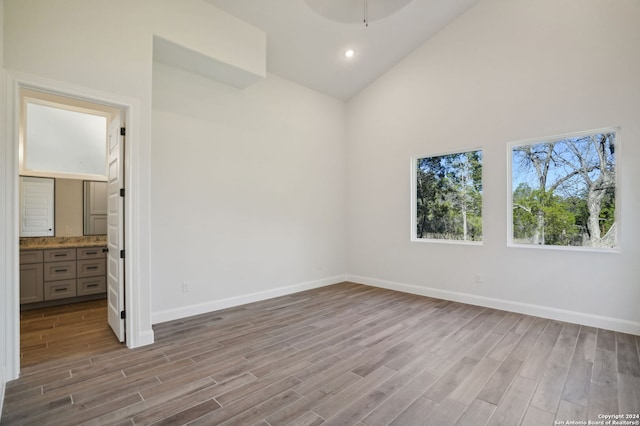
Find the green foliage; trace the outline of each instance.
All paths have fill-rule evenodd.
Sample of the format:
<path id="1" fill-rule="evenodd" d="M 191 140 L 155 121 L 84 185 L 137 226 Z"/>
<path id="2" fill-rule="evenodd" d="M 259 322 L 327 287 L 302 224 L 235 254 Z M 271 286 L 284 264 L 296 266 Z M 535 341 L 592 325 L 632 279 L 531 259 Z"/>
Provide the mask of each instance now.
<path id="1" fill-rule="evenodd" d="M 521 240 L 532 239 L 536 231 L 537 225 L 537 216 L 540 211 L 539 201 L 537 200 L 533 190 L 525 183 L 521 183 L 514 192 L 513 197 L 513 228 L 514 238 Z"/>
<path id="2" fill-rule="evenodd" d="M 575 226 L 575 218 L 571 213 L 567 211 L 563 202 L 557 197 L 551 197 L 549 205 L 543 207 L 543 211 L 545 219 L 545 243 L 552 245 L 572 245 L 572 242 L 580 235 Z"/>
<path id="3" fill-rule="evenodd" d="M 513 194 L 513 226 L 514 238 L 517 240 L 533 242 L 536 238 L 536 233 L 540 231 L 538 224 L 542 221 L 544 225 L 543 235 L 538 235 L 539 244 L 558 245 L 581 245 L 580 227 L 576 226 L 576 213 L 583 214 L 586 209 L 586 203 L 578 204 L 579 209 L 575 210 L 576 204 L 572 205 L 571 201 L 541 190 L 533 190 L 525 183 L 521 183 Z"/>
<path id="4" fill-rule="evenodd" d="M 434 157 L 426 157 L 417 160 L 416 169 L 416 233 L 418 238 L 446 239 L 480 241 L 482 237 L 482 151 L 477 151 L 453 154 Z"/>

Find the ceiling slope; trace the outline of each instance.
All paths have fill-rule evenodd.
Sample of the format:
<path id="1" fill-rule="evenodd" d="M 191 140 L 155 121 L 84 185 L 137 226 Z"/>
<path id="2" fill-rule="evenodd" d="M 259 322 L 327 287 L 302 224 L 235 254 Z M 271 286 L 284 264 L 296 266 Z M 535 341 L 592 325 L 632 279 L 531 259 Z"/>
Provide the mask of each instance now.
<path id="1" fill-rule="evenodd" d="M 325 94 L 344 100 L 349 99 L 380 76 L 479 0 L 413 0 L 401 9 L 386 18 L 370 21 L 368 27 L 361 23 L 341 23 L 332 21 L 315 13 L 304 0 L 205 0 L 224 11 L 267 32 L 267 68 L 269 72 Z M 343 53 L 350 48 L 355 50 L 354 58 L 347 59 Z"/>

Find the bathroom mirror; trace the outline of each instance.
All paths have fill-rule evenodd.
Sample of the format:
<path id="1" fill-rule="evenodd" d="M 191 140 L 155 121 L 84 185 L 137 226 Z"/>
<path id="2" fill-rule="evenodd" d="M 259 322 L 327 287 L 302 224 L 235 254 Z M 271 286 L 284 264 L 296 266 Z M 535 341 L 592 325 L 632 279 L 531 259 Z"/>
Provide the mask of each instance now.
<path id="1" fill-rule="evenodd" d="M 107 235 L 107 182 L 101 181 L 84 181 L 75 179 L 47 178 L 20 176 L 20 237 L 73 237 L 95 235 Z"/>

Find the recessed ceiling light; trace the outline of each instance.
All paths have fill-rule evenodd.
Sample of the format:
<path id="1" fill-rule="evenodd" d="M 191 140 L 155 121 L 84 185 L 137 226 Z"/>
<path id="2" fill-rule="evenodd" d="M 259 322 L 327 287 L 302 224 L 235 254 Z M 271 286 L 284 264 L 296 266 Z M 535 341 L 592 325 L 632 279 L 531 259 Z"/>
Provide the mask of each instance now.
<path id="1" fill-rule="evenodd" d="M 353 49 L 349 49 L 344 52 L 344 56 L 347 58 L 351 58 L 355 55 L 355 51 Z"/>

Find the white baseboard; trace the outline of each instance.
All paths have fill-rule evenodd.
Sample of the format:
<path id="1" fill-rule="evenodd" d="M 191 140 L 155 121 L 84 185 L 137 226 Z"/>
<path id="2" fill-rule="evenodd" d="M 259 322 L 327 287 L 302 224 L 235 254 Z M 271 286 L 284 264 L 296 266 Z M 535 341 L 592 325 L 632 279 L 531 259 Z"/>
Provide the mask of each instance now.
<path id="1" fill-rule="evenodd" d="M 601 316 L 592 314 L 518 302 L 502 299 L 493 298 L 458 292 L 376 279 L 362 276 L 347 275 L 347 280 L 351 282 L 398 291 L 402 292 L 486 307 L 545 318 L 622 332 L 636 335 L 640 335 L 640 323 L 617 318 Z"/>
<path id="2" fill-rule="evenodd" d="M 561 321 L 622 332 L 636 335 L 640 335 L 640 323 L 622 319 L 525 303 L 464 293 L 414 285 L 354 275 L 339 275 L 318 280 L 306 282 L 250 294 L 212 301 L 153 313 L 152 320 L 153 324 L 179 319 L 255 302 L 339 283 L 346 281 L 413 294 L 470 304 Z"/>
<path id="3" fill-rule="evenodd" d="M 335 284 L 346 281 L 346 275 L 339 275 L 318 280 L 306 282 L 249 294 L 211 301 L 205 303 L 177 308 L 152 313 L 152 323 L 155 324 L 188 317 L 216 311 L 245 304 L 287 295 L 303 291 Z"/>
<path id="4" fill-rule="evenodd" d="M 127 337 L 126 342 L 128 349 L 132 349 L 152 344 L 154 343 L 154 333 L 152 329 L 150 330 L 146 330 L 142 332 L 138 332 L 135 339 Z"/>

